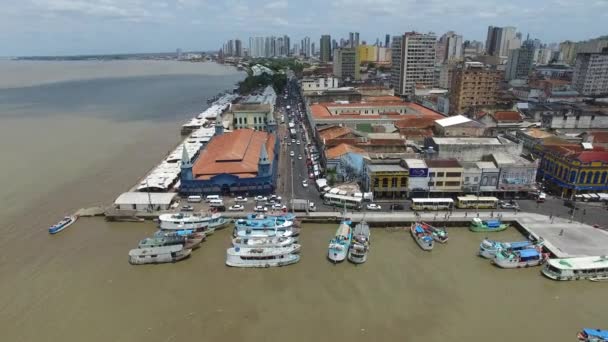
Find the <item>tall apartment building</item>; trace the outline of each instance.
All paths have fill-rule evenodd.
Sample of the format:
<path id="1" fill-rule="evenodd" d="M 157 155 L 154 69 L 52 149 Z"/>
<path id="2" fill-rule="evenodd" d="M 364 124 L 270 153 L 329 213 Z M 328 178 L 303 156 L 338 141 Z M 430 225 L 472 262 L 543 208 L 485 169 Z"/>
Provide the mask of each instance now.
<path id="1" fill-rule="evenodd" d="M 579 93 L 586 96 L 595 96 L 608 94 L 608 48 L 604 48 L 602 53 L 579 53 L 577 56 L 574 69 L 572 84 Z"/>
<path id="2" fill-rule="evenodd" d="M 486 52 L 488 55 L 500 57 L 507 57 L 509 50 L 518 49 L 521 45 L 521 39 L 517 36 L 515 27 L 497 27 L 489 26 L 486 41 Z"/>
<path id="3" fill-rule="evenodd" d="M 311 56 L 311 44 L 310 37 L 304 37 L 306 38 L 302 39 L 301 46 L 302 51 L 301 53 L 304 57 L 308 57 L 307 58 Z"/>
<path id="4" fill-rule="evenodd" d="M 455 61 L 459 61 L 463 60 L 463 39 L 461 35 L 457 35 L 454 31 L 450 31 L 442 35 L 437 44 L 437 62 L 441 63 Z"/>
<path id="5" fill-rule="evenodd" d="M 354 41 L 354 47 L 360 46 L 359 45 L 359 32 L 355 32 Z"/>
<path id="6" fill-rule="evenodd" d="M 235 42 L 235 56 L 238 57 L 242 57 L 243 55 L 242 42 L 240 39 L 236 39 Z"/>
<path id="7" fill-rule="evenodd" d="M 390 46 L 390 36 L 391 35 L 387 34 L 385 36 L 385 43 L 384 47 L 386 48 L 389 48 Z"/>
<path id="8" fill-rule="evenodd" d="M 414 32 L 408 32 L 401 36 L 393 36 L 392 53 L 391 83 L 395 90 L 396 94 L 407 96 L 413 95 L 416 86 L 423 86 L 432 87 L 434 83 L 435 75 L 436 36 L 431 33 L 425 34 Z"/>
<path id="9" fill-rule="evenodd" d="M 321 62 L 329 62 L 331 59 L 331 39 L 330 35 L 322 35 L 320 41 L 320 58 Z"/>
<path id="10" fill-rule="evenodd" d="M 534 55 L 534 48 L 528 41 L 522 47 L 517 49 L 511 50 L 509 52 L 508 60 L 505 72 L 505 80 L 510 81 L 516 79 L 527 79 L 533 65 Z"/>
<path id="11" fill-rule="evenodd" d="M 360 63 L 359 56 L 356 49 L 344 48 L 339 48 L 334 51 L 333 62 L 333 74 L 337 77 L 341 79 L 349 78 L 352 80 L 360 80 Z"/>
<path id="12" fill-rule="evenodd" d="M 450 115 L 456 115 L 461 114 L 473 109 L 477 106 L 492 106 L 496 104 L 499 87 L 502 80 L 502 72 L 486 67 L 483 63 L 477 62 L 465 62 L 452 71 L 452 78 L 450 92 Z"/>

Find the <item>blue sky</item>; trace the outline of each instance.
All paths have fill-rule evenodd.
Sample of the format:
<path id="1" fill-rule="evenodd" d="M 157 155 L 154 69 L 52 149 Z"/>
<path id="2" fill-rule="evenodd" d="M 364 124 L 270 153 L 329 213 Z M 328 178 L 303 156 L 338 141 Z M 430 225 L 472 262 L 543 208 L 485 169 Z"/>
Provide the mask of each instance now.
<path id="1" fill-rule="evenodd" d="M 425 32 L 432 31 L 439 35 L 450 29 L 463 34 L 465 39 L 485 40 L 487 26 L 515 26 L 523 33 L 547 42 L 558 42 L 564 40 L 582 40 L 608 33 L 608 0 L 335 0 L 62 0 L 0 0 L 0 56 L 33 55 L 53 55 L 174 51 L 177 47 L 186 50 L 209 50 L 219 48 L 225 39 L 240 38 L 247 44 L 248 36 L 289 34 L 294 43 L 306 35 L 316 42 L 321 34 L 328 33 L 337 38 L 346 37 L 349 31 L 359 31 L 362 39 L 372 42 L 388 33 L 392 35 L 413 30 Z"/>

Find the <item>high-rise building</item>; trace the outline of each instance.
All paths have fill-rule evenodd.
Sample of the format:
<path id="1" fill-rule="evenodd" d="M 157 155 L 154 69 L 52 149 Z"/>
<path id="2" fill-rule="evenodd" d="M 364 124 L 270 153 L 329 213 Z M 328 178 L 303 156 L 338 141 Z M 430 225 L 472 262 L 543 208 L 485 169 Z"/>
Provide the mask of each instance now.
<path id="1" fill-rule="evenodd" d="M 284 35 L 283 40 L 285 51 L 285 56 L 290 56 L 291 54 L 290 36 Z"/>
<path id="2" fill-rule="evenodd" d="M 385 43 L 384 47 L 386 48 L 389 48 L 390 46 L 390 36 L 391 35 L 387 34 L 385 36 Z"/>
<path id="3" fill-rule="evenodd" d="M 301 55 L 302 55 L 307 58 L 311 56 L 311 44 L 310 37 L 305 37 L 301 42 Z"/>
<path id="4" fill-rule="evenodd" d="M 405 96 L 410 96 L 414 94 L 414 90 L 416 86 L 422 86 L 433 87 L 435 76 L 436 37 L 433 33 L 424 34 L 415 32 L 409 32 L 401 36 L 394 36 L 392 46 L 392 55 L 391 82 L 397 94 Z"/>
<path id="5" fill-rule="evenodd" d="M 507 64 L 505 72 L 505 80 L 510 81 L 516 79 L 527 79 L 531 70 L 533 65 L 534 53 L 534 49 L 531 43 L 527 41 L 521 48 L 510 50 L 509 53 Z"/>
<path id="6" fill-rule="evenodd" d="M 352 48 L 339 48 L 334 51 L 333 62 L 333 74 L 337 77 L 342 79 L 360 80 L 360 62 L 358 54 L 356 49 Z"/>
<path id="7" fill-rule="evenodd" d="M 602 53 L 578 53 L 576 59 L 574 69 L 572 84 L 577 91 L 583 95 L 588 96 L 608 95 L 608 48 L 604 48 Z"/>
<path id="8" fill-rule="evenodd" d="M 502 80 L 502 72 L 486 67 L 483 63 L 477 62 L 464 62 L 452 71 L 452 79 L 450 89 L 450 115 L 459 115 L 477 107 L 492 106 L 496 104 L 500 84 Z"/>
<path id="9" fill-rule="evenodd" d="M 310 56 L 315 56 L 316 52 L 316 47 L 314 42 L 311 42 L 311 47 Z"/>
<path id="10" fill-rule="evenodd" d="M 571 64 L 575 61 L 576 57 L 576 43 L 571 41 L 564 41 L 559 44 L 559 49 L 562 60 L 563 61 L 569 64 Z"/>
<path id="11" fill-rule="evenodd" d="M 238 57 L 242 57 L 243 55 L 242 42 L 240 39 L 236 39 L 235 42 L 235 56 Z"/>
<path id="12" fill-rule="evenodd" d="M 477 55 L 481 55 L 483 52 L 483 43 L 478 41 L 468 41 L 468 40 L 464 42 L 463 47 L 463 56 L 464 58 L 471 57 L 476 57 Z"/>
<path id="13" fill-rule="evenodd" d="M 377 55 L 378 53 L 378 48 L 379 47 L 370 45 L 362 44 L 364 45 L 360 45 L 356 48 L 359 56 L 360 62 L 364 63 L 367 62 L 376 62 L 378 57 Z"/>
<path id="14" fill-rule="evenodd" d="M 360 43 L 359 36 L 359 32 L 355 32 L 354 41 L 354 47 L 360 46 L 359 45 L 359 41 Z"/>
<path id="15" fill-rule="evenodd" d="M 463 61 L 463 39 L 462 35 L 458 35 L 453 32 L 454 31 L 450 31 L 442 37 L 445 41 L 445 54 L 443 57 L 443 61 L 451 62 L 454 61 Z"/>
<path id="16" fill-rule="evenodd" d="M 521 38 L 518 38 L 515 27 L 497 27 L 489 26 L 486 41 L 486 52 L 488 55 L 500 57 L 507 57 L 509 50 L 518 49 L 521 45 Z"/>
<path id="17" fill-rule="evenodd" d="M 330 61 L 331 59 L 331 49 L 332 51 L 331 43 L 331 39 L 330 35 L 322 35 L 320 41 L 320 58 L 321 62 L 325 62 L 326 63 Z"/>
<path id="18" fill-rule="evenodd" d="M 348 47 L 353 48 L 354 46 L 354 32 L 350 32 L 349 34 Z"/>

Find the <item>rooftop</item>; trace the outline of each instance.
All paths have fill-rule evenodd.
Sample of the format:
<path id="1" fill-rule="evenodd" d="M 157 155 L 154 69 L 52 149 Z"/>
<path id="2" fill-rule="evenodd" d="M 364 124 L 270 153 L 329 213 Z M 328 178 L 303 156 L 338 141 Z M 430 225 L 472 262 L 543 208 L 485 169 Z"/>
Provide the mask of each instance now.
<path id="1" fill-rule="evenodd" d="M 591 131 L 593 132 L 589 132 L 588 136 L 589 135 L 593 137 L 593 143 L 608 143 L 608 132 L 604 131 Z"/>
<path id="2" fill-rule="evenodd" d="M 523 120 L 523 119 L 520 113 L 515 111 L 498 111 L 491 115 L 495 118 L 496 121 L 501 122 L 506 122 L 504 121 L 513 122 L 518 122 Z"/>
<path id="3" fill-rule="evenodd" d="M 579 153 L 572 156 L 572 158 L 579 161 L 583 163 L 597 162 L 601 162 L 608 163 L 608 151 L 584 151 Z"/>
<path id="4" fill-rule="evenodd" d="M 399 165 L 389 164 L 370 164 L 369 163 L 368 168 L 371 172 L 402 172 L 407 171 L 406 169 Z"/>
<path id="5" fill-rule="evenodd" d="M 425 162 L 429 168 L 445 168 L 454 167 L 458 168 L 462 167 L 460 163 L 455 159 L 427 159 Z"/>
<path id="6" fill-rule="evenodd" d="M 350 133 L 351 133 L 351 129 L 345 127 L 337 126 L 330 126 L 328 127 L 318 128 L 319 133 L 319 137 L 322 142 L 324 141 L 328 141 L 336 138 L 344 136 Z"/>
<path id="7" fill-rule="evenodd" d="M 232 106 L 231 111 L 236 112 L 242 112 L 240 111 L 249 112 L 254 112 L 252 111 L 259 112 L 267 112 L 273 110 L 270 104 L 247 103 L 239 103 L 241 104 L 236 104 Z"/>
<path id="8" fill-rule="evenodd" d="M 476 163 L 479 169 L 497 169 L 497 166 L 493 163 L 495 162 L 487 161 L 481 161 Z"/>
<path id="9" fill-rule="evenodd" d="M 443 127 L 447 127 L 455 125 L 463 124 L 464 123 L 471 122 L 472 120 L 462 115 L 455 115 L 457 116 L 452 116 L 447 118 L 436 120 L 436 124 L 437 124 Z"/>
<path id="10" fill-rule="evenodd" d="M 554 134 L 548 132 L 537 128 L 532 128 L 521 132 L 524 134 L 532 138 L 538 139 L 542 139 L 554 136 Z"/>
<path id="11" fill-rule="evenodd" d="M 427 165 L 424 160 L 420 159 L 405 159 L 404 161 L 406 165 L 410 168 L 427 168 Z"/>
<path id="12" fill-rule="evenodd" d="M 399 129 L 412 128 L 431 128 L 434 126 L 436 119 L 434 116 L 411 116 L 395 122 L 395 126 Z"/>
<path id="13" fill-rule="evenodd" d="M 118 197 L 113 204 L 120 205 L 127 205 L 131 204 L 144 205 L 151 203 L 154 205 L 169 205 L 174 199 L 178 194 L 174 192 L 161 193 L 153 192 L 148 193 L 146 192 L 125 192 Z"/>
<path id="14" fill-rule="evenodd" d="M 433 137 L 432 140 L 438 145 L 502 145 L 501 141 L 497 138 L 483 137 Z"/>
<path id="15" fill-rule="evenodd" d="M 366 154 L 365 150 L 355 147 L 351 145 L 343 143 L 329 149 L 325 152 L 326 158 L 327 159 L 335 159 L 340 157 L 348 153 L 353 153 L 365 155 Z"/>

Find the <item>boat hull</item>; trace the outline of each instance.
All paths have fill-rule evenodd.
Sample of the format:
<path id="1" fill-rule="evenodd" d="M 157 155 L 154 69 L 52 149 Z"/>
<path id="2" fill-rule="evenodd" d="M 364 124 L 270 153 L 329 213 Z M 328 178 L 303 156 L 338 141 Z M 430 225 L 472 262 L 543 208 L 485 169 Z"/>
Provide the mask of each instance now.
<path id="1" fill-rule="evenodd" d="M 509 259 L 503 259 L 495 257 L 492 261 L 496 266 L 507 269 L 525 268 L 539 266 L 543 264 L 548 258 L 548 255 L 541 255 L 543 256 L 539 259 L 524 261 L 515 260 Z"/>
<path id="2" fill-rule="evenodd" d="M 499 227 L 493 228 L 486 227 L 474 226 L 473 225 L 469 226 L 469 230 L 473 232 L 497 232 L 506 230 L 509 226 L 508 224 L 501 224 Z"/>
<path id="3" fill-rule="evenodd" d="M 361 264 L 366 262 L 368 257 L 368 253 L 367 251 L 363 252 L 353 252 L 352 249 L 348 252 L 347 259 L 352 263 L 357 264 Z"/>
<path id="4" fill-rule="evenodd" d="M 179 261 L 189 257 L 192 251 L 191 249 L 184 249 L 178 252 L 172 254 L 174 255 L 166 254 L 154 256 L 151 255 L 143 257 L 139 257 L 129 256 L 129 263 L 133 265 L 155 264 L 166 263 L 170 263 Z"/>
<path id="5" fill-rule="evenodd" d="M 48 229 L 48 232 L 52 235 L 56 234 L 62 231 L 70 226 L 75 223 L 78 217 L 76 216 L 70 216 L 68 221 L 67 222 L 63 224 L 59 224 L 52 226 Z M 69 218 L 65 218 L 64 220 L 68 219 Z"/>
<path id="6" fill-rule="evenodd" d="M 244 261 L 240 260 L 234 260 L 229 257 L 226 261 L 226 265 L 231 267 L 248 268 L 261 268 L 280 267 L 289 265 L 297 263 L 300 259 L 300 255 L 296 254 L 289 254 L 285 255 L 283 259 L 267 260 L 250 260 Z"/>

